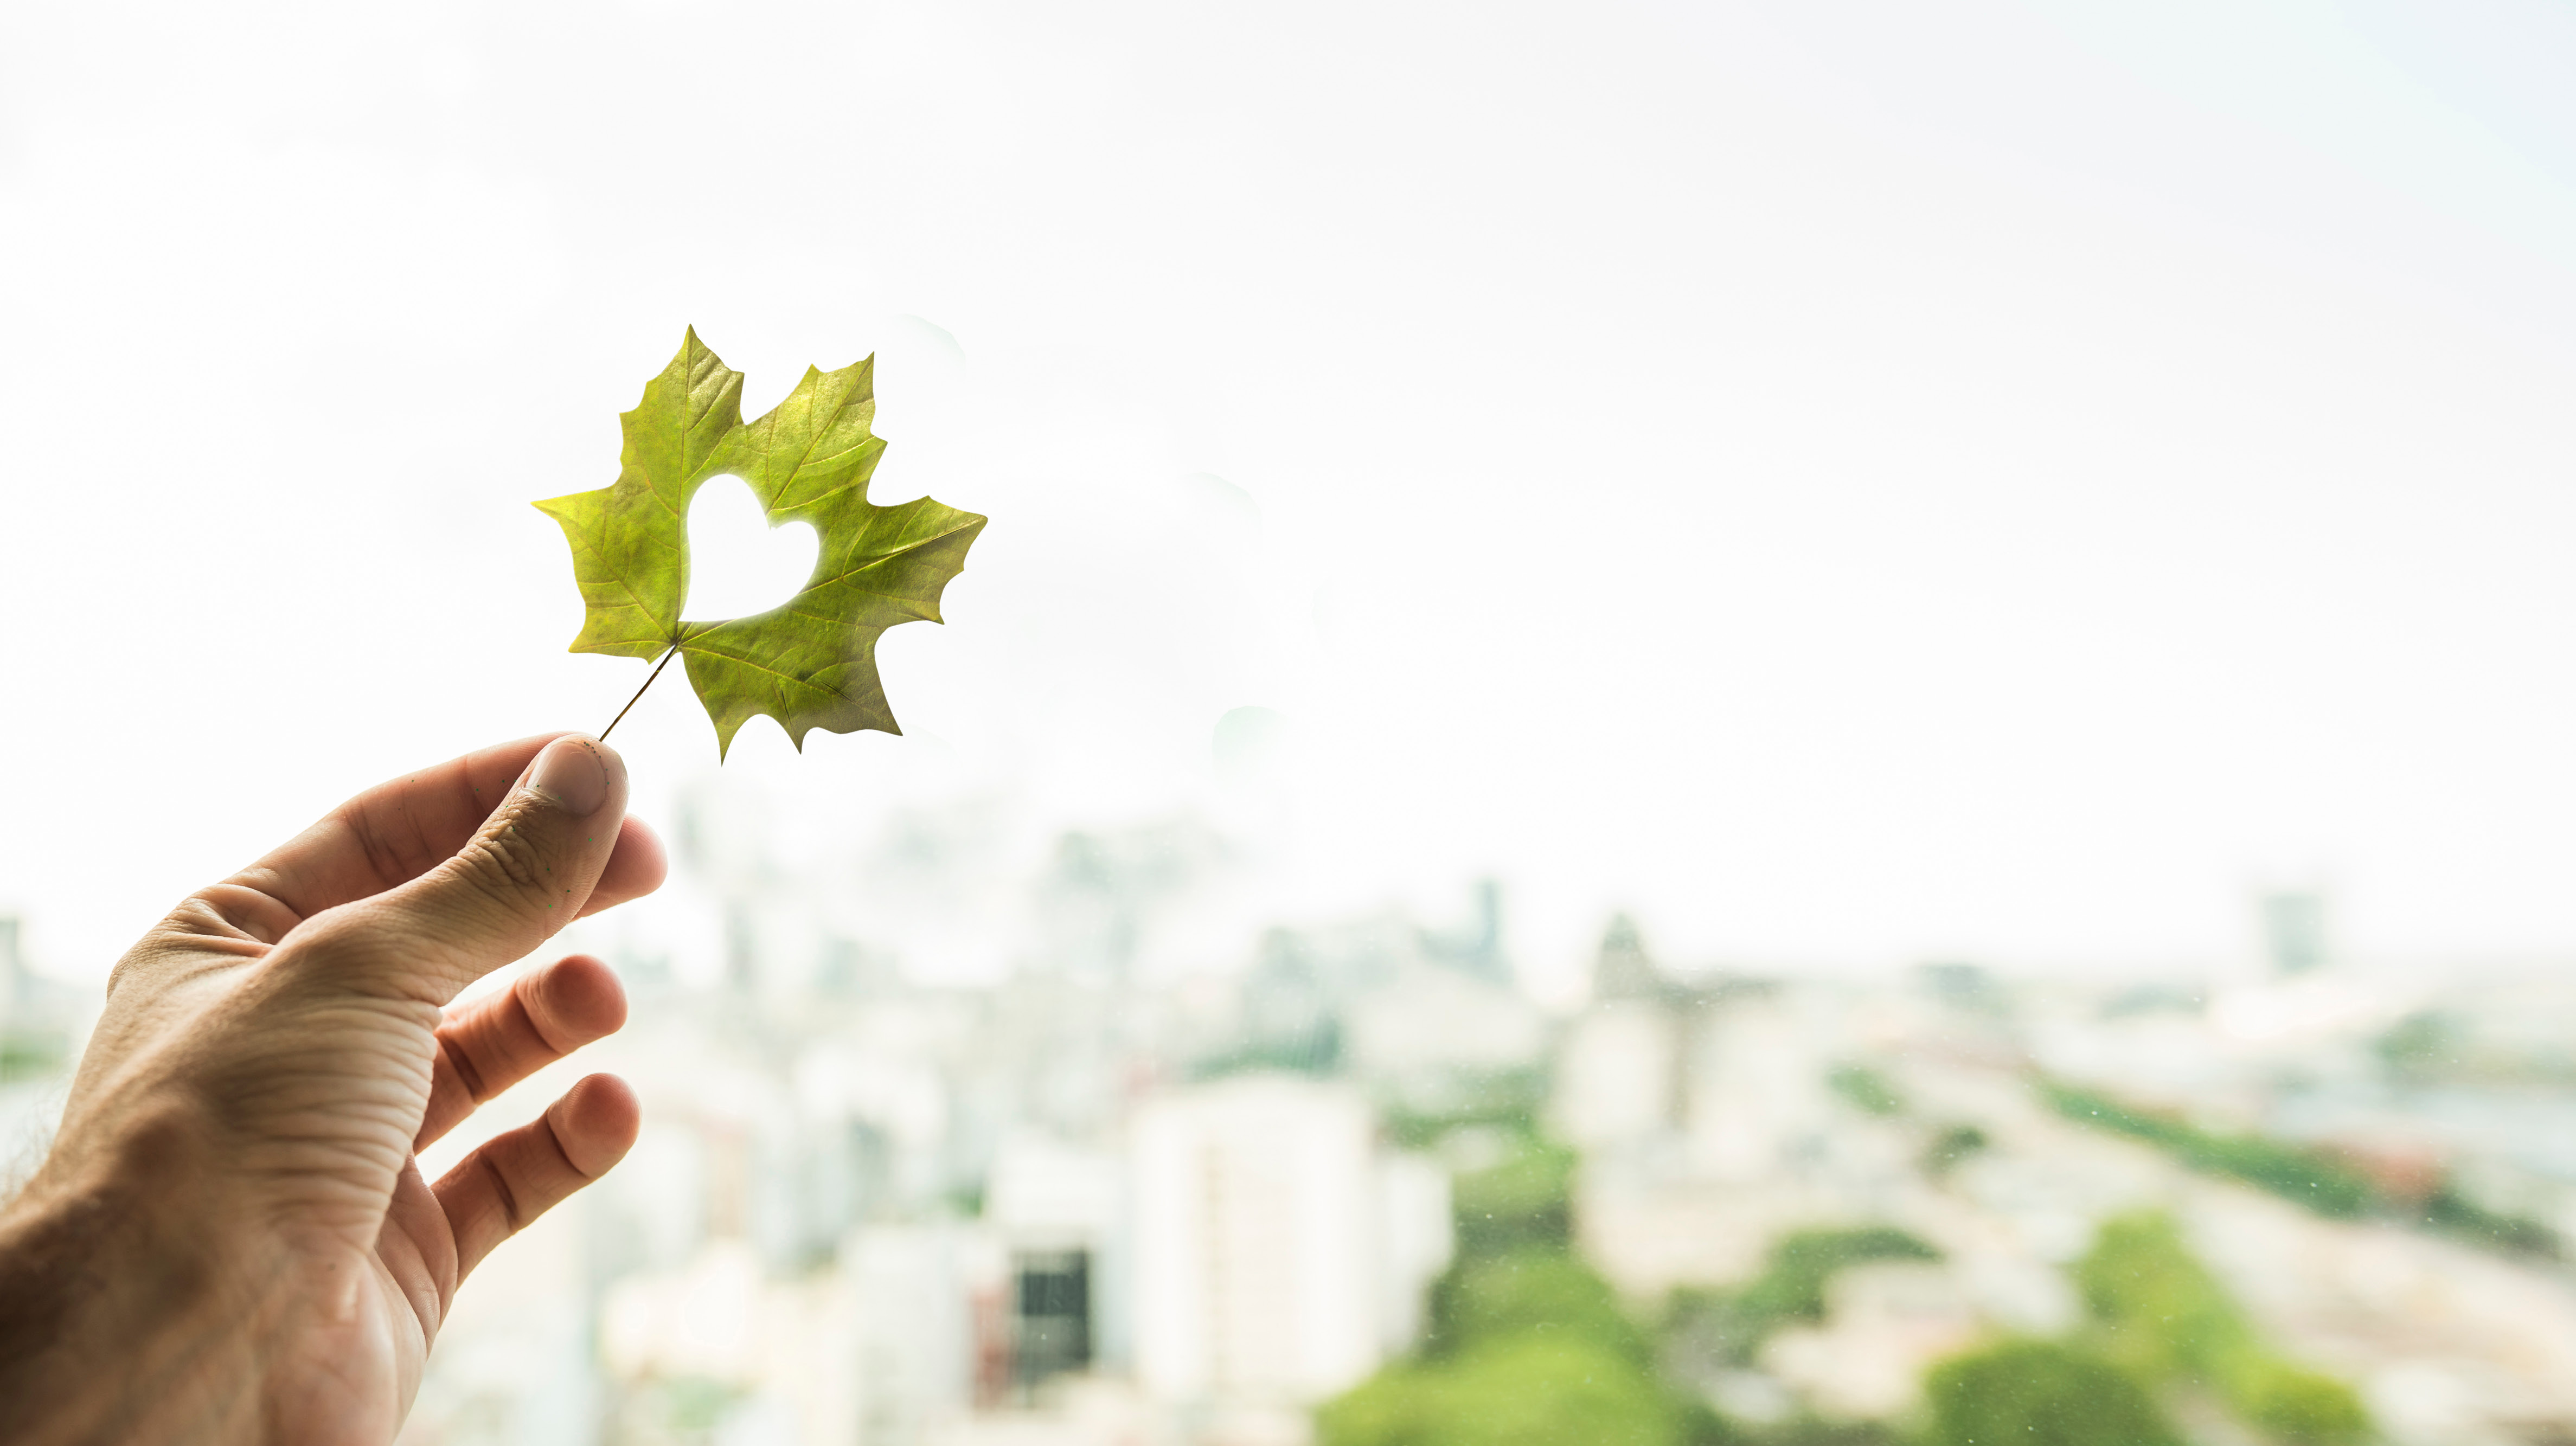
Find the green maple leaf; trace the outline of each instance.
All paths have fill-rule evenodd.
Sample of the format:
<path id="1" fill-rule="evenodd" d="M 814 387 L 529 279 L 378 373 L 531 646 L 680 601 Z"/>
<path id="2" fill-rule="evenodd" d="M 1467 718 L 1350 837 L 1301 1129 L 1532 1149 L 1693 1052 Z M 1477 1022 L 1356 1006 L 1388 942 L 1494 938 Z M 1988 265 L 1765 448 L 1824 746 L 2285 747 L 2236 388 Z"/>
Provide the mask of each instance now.
<path id="1" fill-rule="evenodd" d="M 885 445 L 873 433 L 873 357 L 828 374 L 810 367 L 791 395 L 756 422 L 740 420 L 741 374 L 727 368 L 690 329 L 678 354 L 621 419 L 624 438 L 619 476 L 609 487 L 534 503 L 559 522 L 570 544 L 587 615 L 571 649 L 651 660 L 676 651 L 717 730 L 721 760 L 740 726 L 759 713 L 777 718 L 799 750 L 809 730 L 900 732 L 885 698 L 874 661 L 875 640 L 887 627 L 919 619 L 940 621 L 939 598 L 987 520 L 925 498 L 889 507 L 869 503 L 865 489 Z M 801 592 L 770 612 L 718 622 L 681 622 L 688 581 L 687 512 L 698 487 L 721 474 L 741 477 L 760 501 L 772 526 L 799 520 L 813 525 L 820 539 L 816 569 Z"/>

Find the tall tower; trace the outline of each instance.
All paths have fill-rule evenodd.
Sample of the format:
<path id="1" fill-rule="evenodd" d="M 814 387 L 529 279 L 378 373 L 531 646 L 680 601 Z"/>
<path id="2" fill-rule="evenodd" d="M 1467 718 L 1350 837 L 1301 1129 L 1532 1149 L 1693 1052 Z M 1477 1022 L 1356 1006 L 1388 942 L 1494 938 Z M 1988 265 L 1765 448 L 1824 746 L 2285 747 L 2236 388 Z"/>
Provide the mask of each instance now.
<path id="1" fill-rule="evenodd" d="M 1621 999 L 1659 999 L 1666 991 L 1666 980 L 1646 950 L 1635 922 L 1626 914 L 1615 915 L 1605 934 L 1594 967 L 1593 983 L 1595 1003 Z"/>
<path id="2" fill-rule="evenodd" d="M 2268 893 L 2259 900 L 2259 912 L 2267 958 L 2276 977 L 2291 977 L 2319 970 L 2329 962 L 2326 934 L 2326 899 L 2321 893 L 2310 890 L 2290 890 Z"/>

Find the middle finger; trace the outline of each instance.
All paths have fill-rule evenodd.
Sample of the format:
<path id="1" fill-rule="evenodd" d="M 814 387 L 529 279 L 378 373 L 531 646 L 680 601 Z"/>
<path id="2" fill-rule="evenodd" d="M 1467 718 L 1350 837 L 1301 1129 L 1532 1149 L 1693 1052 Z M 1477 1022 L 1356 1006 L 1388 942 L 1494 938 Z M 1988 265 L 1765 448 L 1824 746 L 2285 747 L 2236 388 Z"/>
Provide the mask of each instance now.
<path id="1" fill-rule="evenodd" d="M 515 980 L 510 987 L 456 1008 L 436 1031 L 438 1045 L 430 1098 L 414 1148 L 426 1148 L 483 1104 L 540 1069 L 623 1026 L 628 1008 L 615 972 L 594 956 L 576 954 Z"/>

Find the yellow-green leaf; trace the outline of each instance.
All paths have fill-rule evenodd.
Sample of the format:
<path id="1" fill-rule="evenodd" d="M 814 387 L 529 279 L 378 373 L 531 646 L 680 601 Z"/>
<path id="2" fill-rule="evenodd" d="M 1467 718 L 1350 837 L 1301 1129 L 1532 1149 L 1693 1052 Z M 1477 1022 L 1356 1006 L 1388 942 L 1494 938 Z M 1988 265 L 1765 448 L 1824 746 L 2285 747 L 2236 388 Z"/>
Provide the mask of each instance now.
<path id="1" fill-rule="evenodd" d="M 810 368 L 792 394 L 766 415 L 747 424 L 740 419 L 741 375 L 726 367 L 690 330 L 677 357 L 647 387 L 638 408 L 624 414 L 620 475 L 609 487 L 535 503 L 560 523 L 571 546 L 586 619 L 570 650 L 653 659 L 676 647 L 718 734 L 720 758 L 743 723 L 762 713 L 776 718 L 799 749 L 809 730 L 900 732 L 882 691 L 873 656 L 877 637 L 888 627 L 918 619 L 940 621 L 939 597 L 987 520 L 924 498 L 886 508 L 867 501 L 867 483 L 885 444 L 873 435 L 872 357 L 829 374 Z M 790 601 L 765 613 L 713 623 L 680 621 L 688 580 L 686 513 L 698 486 L 722 474 L 742 478 L 773 524 L 810 522 L 821 539 L 815 573 Z"/>

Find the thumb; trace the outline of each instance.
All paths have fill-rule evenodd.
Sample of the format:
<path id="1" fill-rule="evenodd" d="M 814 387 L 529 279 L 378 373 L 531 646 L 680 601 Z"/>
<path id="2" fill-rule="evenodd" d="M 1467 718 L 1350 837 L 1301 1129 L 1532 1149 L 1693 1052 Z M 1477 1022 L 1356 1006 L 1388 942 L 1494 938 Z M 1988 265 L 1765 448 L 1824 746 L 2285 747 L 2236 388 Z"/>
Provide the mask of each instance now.
<path id="1" fill-rule="evenodd" d="M 352 907 L 340 941 L 345 948 L 357 933 L 377 947 L 354 950 L 392 973 L 398 990 L 443 1004 L 474 979 L 532 952 L 580 913 L 617 843 L 628 794 L 625 764 L 616 752 L 594 739 L 568 734 L 546 745 L 479 829 L 456 854 L 408 882 Z"/>

